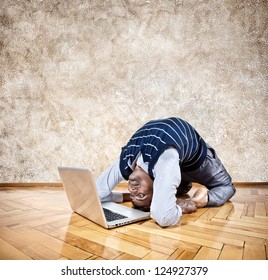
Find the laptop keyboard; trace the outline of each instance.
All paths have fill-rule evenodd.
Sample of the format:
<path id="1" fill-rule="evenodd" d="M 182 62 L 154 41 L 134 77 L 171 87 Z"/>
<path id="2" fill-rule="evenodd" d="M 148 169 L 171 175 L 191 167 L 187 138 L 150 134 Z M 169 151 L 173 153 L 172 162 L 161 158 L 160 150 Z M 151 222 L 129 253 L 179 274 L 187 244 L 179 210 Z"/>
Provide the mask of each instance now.
<path id="1" fill-rule="evenodd" d="M 126 218 L 128 217 L 121 214 L 113 212 L 111 210 L 104 208 L 103 208 L 105 216 L 108 222 L 122 219 Z"/>

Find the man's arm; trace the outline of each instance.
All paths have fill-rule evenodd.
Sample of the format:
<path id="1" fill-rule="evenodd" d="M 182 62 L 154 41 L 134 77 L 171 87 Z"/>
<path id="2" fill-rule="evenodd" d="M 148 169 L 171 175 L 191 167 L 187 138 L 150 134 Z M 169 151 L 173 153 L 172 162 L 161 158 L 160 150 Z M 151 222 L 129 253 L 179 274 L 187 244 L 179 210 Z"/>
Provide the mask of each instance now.
<path id="1" fill-rule="evenodd" d="M 110 201 L 119 202 L 128 201 L 127 198 L 128 200 L 127 194 L 125 194 L 117 192 L 113 192 L 113 190 L 116 186 L 119 183 L 124 179 L 120 171 L 119 164 L 119 158 L 116 162 L 109 167 L 98 177 L 96 181 L 97 189 L 101 201 Z"/>
<path id="2" fill-rule="evenodd" d="M 181 174 L 179 162 L 179 156 L 177 150 L 174 148 L 170 148 L 165 150 L 156 163 L 153 171 L 155 176 L 153 190 L 153 196 L 151 206 L 151 217 L 156 220 L 156 222 L 162 227 L 175 225 L 179 220 L 182 213 L 181 207 L 177 204 L 177 200 L 175 195 L 178 187 L 181 181 Z"/>

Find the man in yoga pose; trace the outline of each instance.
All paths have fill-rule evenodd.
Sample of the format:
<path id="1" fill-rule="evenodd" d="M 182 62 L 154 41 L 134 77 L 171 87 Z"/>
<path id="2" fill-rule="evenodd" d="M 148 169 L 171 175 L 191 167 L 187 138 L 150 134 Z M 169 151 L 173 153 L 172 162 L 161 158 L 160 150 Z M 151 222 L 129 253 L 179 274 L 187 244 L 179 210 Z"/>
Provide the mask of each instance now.
<path id="1" fill-rule="evenodd" d="M 222 205 L 232 197 L 236 191 L 231 178 L 215 152 L 189 123 L 179 118 L 172 117 L 172 118 L 153 120 L 145 124 L 132 135 L 127 144 L 123 147 L 120 155 L 117 161 L 104 171 L 98 178 L 96 183 L 99 195 L 102 201 L 114 201 L 119 202 L 131 200 L 134 206 L 146 211 L 150 211 L 152 217 L 160 226 L 164 227 L 174 225 L 178 222 L 182 214 L 195 212 L 197 208 L 218 206 Z M 129 193 L 125 194 L 117 193 L 112 191 L 121 180 L 127 180 Z M 191 198 L 184 199 L 178 198 L 188 193 L 192 186 L 192 181 L 205 186 L 198 189 Z"/>

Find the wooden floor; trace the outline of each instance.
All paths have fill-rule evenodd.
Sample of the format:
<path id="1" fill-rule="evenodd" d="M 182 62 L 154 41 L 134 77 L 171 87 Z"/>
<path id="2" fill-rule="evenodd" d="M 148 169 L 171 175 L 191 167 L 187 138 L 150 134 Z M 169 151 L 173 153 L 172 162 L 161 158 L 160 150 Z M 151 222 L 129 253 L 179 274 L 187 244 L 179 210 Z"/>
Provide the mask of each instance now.
<path id="1" fill-rule="evenodd" d="M 123 260 L 130 259 L 157 260 L 161 259 L 206 260 L 268 260 L 268 184 L 250 184 L 238 186 L 236 195 L 222 207 L 199 209 L 196 213 L 183 215 L 178 225 L 167 228 L 161 228 L 152 220 L 121 227 L 113 230 L 107 230 L 74 213 L 70 209 L 62 187 L 40 186 L 25 187 L 13 186 L 0 187 L 0 259 L 39 259 L 43 260 L 70 259 L 118 259 Z"/>

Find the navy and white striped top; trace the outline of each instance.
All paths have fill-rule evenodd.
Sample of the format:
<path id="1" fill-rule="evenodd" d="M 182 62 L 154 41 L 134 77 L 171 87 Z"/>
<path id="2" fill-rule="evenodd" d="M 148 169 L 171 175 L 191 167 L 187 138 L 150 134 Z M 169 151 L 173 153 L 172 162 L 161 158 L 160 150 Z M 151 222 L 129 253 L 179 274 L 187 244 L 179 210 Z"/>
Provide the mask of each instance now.
<path id="1" fill-rule="evenodd" d="M 141 153 L 144 161 L 149 163 L 148 170 L 149 175 L 153 178 L 153 168 L 159 157 L 167 148 L 172 146 L 176 148 L 178 152 L 180 160 L 180 164 L 182 171 L 191 171 L 200 167 L 206 157 L 207 151 L 206 143 L 192 126 L 187 122 L 179 118 L 171 117 L 173 118 L 154 120 L 150 121 L 137 130 L 126 145 L 122 149 L 120 157 L 120 170 L 124 178 L 128 180 L 129 176 L 132 172 L 132 166 L 138 155 Z"/>

